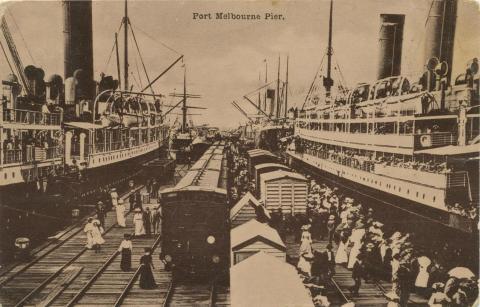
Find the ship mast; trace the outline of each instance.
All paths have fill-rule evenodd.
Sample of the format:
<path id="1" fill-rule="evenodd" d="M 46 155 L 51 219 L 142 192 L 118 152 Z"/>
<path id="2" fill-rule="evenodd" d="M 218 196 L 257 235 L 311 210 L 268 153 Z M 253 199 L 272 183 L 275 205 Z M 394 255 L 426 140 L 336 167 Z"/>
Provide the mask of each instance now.
<path id="1" fill-rule="evenodd" d="M 182 133 L 185 133 L 186 131 L 187 112 L 187 101 L 186 82 L 186 65 L 184 65 L 184 78 L 183 95 L 182 114 Z"/>
<path id="2" fill-rule="evenodd" d="M 330 3 L 329 25 L 328 47 L 327 50 L 327 75 L 324 79 L 323 81 L 326 92 L 326 97 L 330 97 L 331 93 L 331 88 L 333 85 L 333 81 L 331 77 L 331 61 L 333 53 L 332 42 L 332 26 L 333 0 L 331 0 Z"/>
<path id="3" fill-rule="evenodd" d="M 129 90 L 128 75 L 128 26 L 129 22 L 128 17 L 128 9 L 127 0 L 125 0 L 125 8 L 124 10 L 125 14 L 123 19 L 124 31 L 124 90 L 127 91 Z"/>

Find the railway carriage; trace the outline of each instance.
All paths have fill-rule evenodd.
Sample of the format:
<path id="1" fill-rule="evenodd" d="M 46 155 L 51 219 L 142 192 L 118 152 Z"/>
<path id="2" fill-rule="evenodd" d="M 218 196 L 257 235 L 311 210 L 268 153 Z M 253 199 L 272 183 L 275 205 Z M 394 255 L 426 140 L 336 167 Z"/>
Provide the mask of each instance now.
<path id="1" fill-rule="evenodd" d="M 209 148 L 199 160 L 194 164 L 183 178 L 179 181 L 175 187 L 161 191 L 161 198 L 163 218 L 162 225 L 162 258 L 173 271 L 175 276 L 180 277 L 185 276 L 202 278 L 215 275 L 227 269 L 229 265 L 229 212 L 227 204 L 227 172 L 225 147 L 223 143 L 217 142 Z"/>

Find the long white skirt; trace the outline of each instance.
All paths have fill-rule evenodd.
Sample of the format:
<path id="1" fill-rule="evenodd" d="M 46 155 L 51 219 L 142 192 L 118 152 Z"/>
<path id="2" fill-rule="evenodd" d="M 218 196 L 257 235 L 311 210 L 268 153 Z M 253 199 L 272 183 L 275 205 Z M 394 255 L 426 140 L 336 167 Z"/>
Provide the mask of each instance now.
<path id="1" fill-rule="evenodd" d="M 421 288 L 426 288 L 428 284 L 429 277 L 429 273 L 427 272 L 425 268 L 420 268 L 420 270 L 418 274 L 415 282 L 415 286 Z"/>
<path id="2" fill-rule="evenodd" d="M 346 249 L 346 245 L 342 242 L 340 242 L 335 257 L 335 262 L 338 264 L 343 264 L 348 262 L 348 255 Z"/>
<path id="3" fill-rule="evenodd" d="M 125 206 L 122 204 L 117 204 L 116 209 L 117 223 L 120 227 L 124 227 L 126 226 L 125 215 Z"/>
<path id="4" fill-rule="evenodd" d="M 349 259 L 348 263 L 347 268 L 352 269 L 356 261 L 358 256 L 360 253 L 360 249 L 361 245 L 359 244 L 355 244 L 350 252 Z"/>
<path id="5" fill-rule="evenodd" d="M 92 231 L 93 242 L 94 246 L 96 244 L 102 245 L 101 244 L 105 243 L 105 241 L 102 236 L 99 229 L 97 228 Z"/>
<path id="6" fill-rule="evenodd" d="M 134 219 L 135 231 L 135 236 L 143 235 L 146 234 L 144 226 L 143 219 Z"/>
<path id="7" fill-rule="evenodd" d="M 93 247 L 94 243 L 93 234 L 92 236 L 92 231 L 88 231 L 86 234 L 87 242 L 86 246 L 89 250 L 90 249 Z"/>

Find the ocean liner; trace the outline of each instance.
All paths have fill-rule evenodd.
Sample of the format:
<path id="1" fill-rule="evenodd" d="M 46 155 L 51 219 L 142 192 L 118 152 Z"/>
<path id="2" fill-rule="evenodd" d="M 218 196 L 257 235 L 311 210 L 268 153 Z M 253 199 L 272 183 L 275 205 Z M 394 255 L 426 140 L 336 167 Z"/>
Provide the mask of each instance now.
<path id="1" fill-rule="evenodd" d="M 475 232 L 478 219 L 479 133 L 479 66 L 476 58 L 470 61 L 461 75 L 454 77 L 451 72 L 454 48 L 457 0 L 432 0 L 425 27 L 425 70 L 418 80 L 409 80 L 401 74 L 402 44 L 405 15 L 385 14 L 380 15 L 378 82 L 370 83 L 360 83 L 350 90 L 340 89 L 334 93 L 334 81 L 331 76 L 332 38 L 332 1 L 330 8 L 329 42 L 327 52 L 327 75 L 320 78 L 324 90 L 320 96 L 311 90 L 295 121 L 295 139 L 289 146 L 287 152 L 291 163 L 311 168 L 362 193 L 366 193 L 403 209 L 423 215 L 462 231 Z"/>
<path id="2" fill-rule="evenodd" d="M 28 192 L 57 192 L 53 183 L 62 183 L 61 188 L 72 179 L 83 182 L 77 192 L 93 193 L 96 188 L 113 183 L 126 174 L 127 170 L 156 155 L 160 147 L 166 145 L 169 129 L 165 123 L 162 111 L 164 95 L 155 94 L 146 70 L 145 72 L 149 85 L 135 92 L 129 84 L 128 59 L 128 35 L 132 35 L 136 44 L 136 39 L 128 15 L 128 8 L 125 0 L 125 15 L 121 23 L 124 33 L 124 50 L 123 81 L 120 75 L 119 47 L 116 33 L 114 45 L 117 57 L 118 80 L 102 74 L 99 82 L 94 81 L 93 72 L 92 1 L 63 1 L 64 16 L 65 80 L 57 74 L 44 80 L 44 70 L 31 66 L 23 67 L 5 19 L 2 17 L 2 29 L 13 60 L 15 70 L 3 82 L 3 111 L 0 118 L 1 147 L 0 170 L 3 204 L 9 196 L 16 198 Z M 162 75 L 183 57 L 179 57 Z M 25 95 L 20 95 L 23 87 Z M 25 189 L 30 184 L 33 189 Z"/>

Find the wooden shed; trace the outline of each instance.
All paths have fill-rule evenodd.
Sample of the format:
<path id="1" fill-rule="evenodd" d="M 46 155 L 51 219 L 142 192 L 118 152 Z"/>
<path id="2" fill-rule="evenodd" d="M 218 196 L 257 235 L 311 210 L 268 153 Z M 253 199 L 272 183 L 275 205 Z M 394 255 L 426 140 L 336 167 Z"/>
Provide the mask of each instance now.
<path id="1" fill-rule="evenodd" d="M 231 228 L 236 227 L 249 221 L 256 218 L 263 219 L 263 218 L 270 219 L 270 215 L 267 209 L 249 192 L 247 192 L 232 208 L 230 211 L 230 216 Z M 257 216 L 260 214 L 262 216 Z"/>
<path id="2" fill-rule="evenodd" d="M 306 207 L 308 188 L 308 180 L 302 175 L 298 173 L 281 170 L 271 172 L 262 174 L 260 177 L 261 184 L 260 199 L 264 201 L 265 207 L 271 212 L 279 208 L 281 208 L 284 214 L 306 213 Z"/>
<path id="3" fill-rule="evenodd" d="M 265 223 L 260 223 L 255 218 L 245 223 L 236 227 L 231 230 L 231 264 L 234 265 L 255 254 L 262 251 L 286 262 L 286 247 L 276 230 Z"/>
<path id="4" fill-rule="evenodd" d="M 260 252 L 230 268 L 230 272 L 231 306 L 254 306 L 269 307 L 288 306 L 315 307 L 308 289 L 304 285 L 297 272 L 295 267 L 272 256 L 262 252 Z"/>
<path id="5" fill-rule="evenodd" d="M 277 163 L 264 163 L 256 165 L 255 165 L 254 169 L 255 169 L 254 175 L 255 175 L 256 192 L 255 196 L 260 197 L 261 186 L 261 182 L 260 178 L 261 174 L 262 174 L 278 170 L 281 170 L 290 171 L 290 168 L 284 165 Z"/>
<path id="6" fill-rule="evenodd" d="M 277 163 L 279 160 L 279 158 L 270 152 L 265 150 L 259 149 L 255 149 L 253 150 L 247 151 L 248 166 L 248 170 L 250 175 L 250 178 L 254 178 L 254 172 L 255 168 L 254 167 L 259 164 L 268 163 Z"/>

